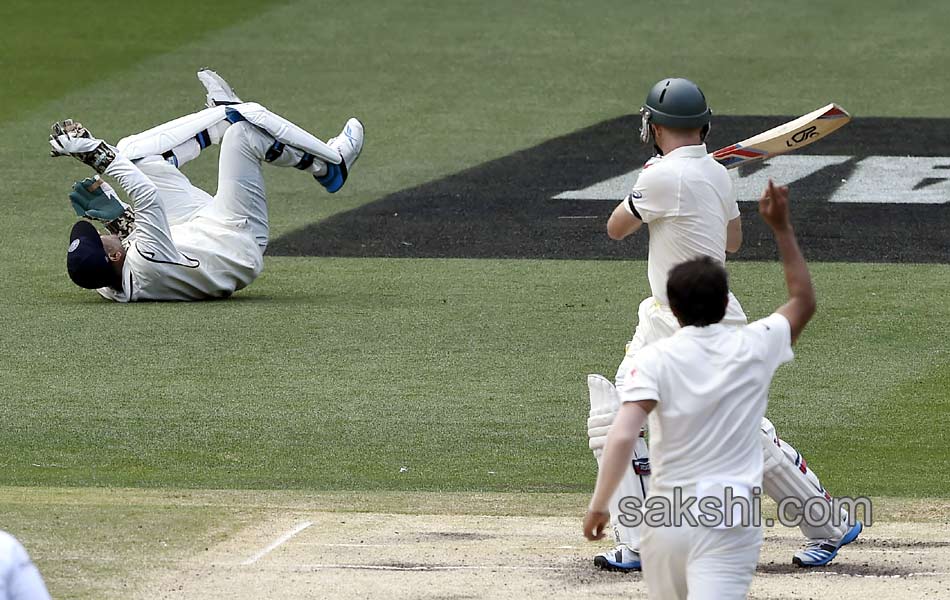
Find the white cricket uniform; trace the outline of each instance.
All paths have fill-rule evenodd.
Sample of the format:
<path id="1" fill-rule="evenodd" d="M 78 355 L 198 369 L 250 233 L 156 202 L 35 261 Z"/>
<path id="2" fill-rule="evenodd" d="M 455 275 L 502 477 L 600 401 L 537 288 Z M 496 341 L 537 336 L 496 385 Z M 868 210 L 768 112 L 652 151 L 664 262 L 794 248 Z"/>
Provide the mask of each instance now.
<path id="1" fill-rule="evenodd" d="M 221 142 L 218 189 L 215 198 L 193 186 L 179 170 L 158 156 L 144 158 L 134 164 L 119 154 L 104 174 L 115 178 L 134 202 L 136 229 L 124 241 L 127 251 L 122 277 L 122 289 L 104 288 L 97 290 L 103 297 L 120 302 L 155 300 L 195 300 L 225 298 L 248 285 L 259 276 L 263 268 L 263 254 L 268 241 L 268 222 L 262 163 L 274 139 L 246 121 L 228 127 Z M 289 166 L 297 157 L 286 151 L 274 164 Z"/>
<path id="2" fill-rule="evenodd" d="M 615 381 L 620 387 L 638 351 L 650 344 L 673 335 L 680 327 L 668 304 L 666 286 L 669 270 L 679 263 L 701 256 L 708 256 L 724 264 L 726 256 L 727 223 L 739 215 L 733 182 L 725 168 L 707 155 L 705 144 L 679 147 L 664 156 L 649 159 L 624 203 L 626 210 L 647 224 L 649 232 L 648 274 L 652 295 L 641 302 L 638 309 L 638 321 L 633 337 L 626 345 L 624 358 L 618 368 Z M 615 541 L 636 552 L 640 547 L 639 528 L 622 525 L 619 511 L 611 510 Z M 637 493 L 649 486 L 649 471 L 631 464 L 621 484 L 621 490 Z M 747 320 L 742 307 L 730 291 L 726 314 L 722 322 L 731 325 L 745 325 Z M 635 457 L 646 464 L 648 452 L 645 444 L 639 444 Z"/>
<path id="3" fill-rule="evenodd" d="M 687 327 L 639 351 L 618 390 L 621 402 L 656 400 L 657 404 L 649 417 L 652 481 L 649 496 L 671 498 L 674 487 L 682 488 L 684 497 L 722 496 L 724 487 L 731 486 L 736 494 L 749 497 L 753 488 L 762 487 L 763 459 L 760 426 L 766 410 L 769 386 L 776 368 L 792 359 L 790 323 L 778 313 L 739 329 L 719 323 L 704 327 Z M 736 524 L 731 527 L 651 527 L 645 523 L 642 541 L 643 571 L 651 598 L 725 599 L 745 598 L 755 570 L 762 538 L 761 528 Z"/>
<path id="4" fill-rule="evenodd" d="M 10 534 L 0 531 L 0 600 L 49 600 L 50 596 L 39 572 L 22 545 Z"/>
<path id="5" fill-rule="evenodd" d="M 724 264 L 726 255 L 727 223 L 740 215 L 733 183 L 727 170 L 708 155 L 704 144 L 679 147 L 663 157 L 655 157 L 646 164 L 624 204 L 630 214 L 638 214 L 649 230 L 648 274 L 652 295 L 641 302 L 638 309 L 638 322 L 632 339 L 627 343 L 624 357 L 618 368 L 615 379 L 616 387 L 621 388 L 639 353 L 645 348 L 676 333 L 681 328 L 668 303 L 666 287 L 669 270 L 679 263 L 706 255 Z M 765 448 L 768 458 L 765 491 L 776 500 L 793 496 L 803 503 L 812 497 L 830 497 L 796 450 L 782 439 L 780 457 L 775 450 L 779 441 L 770 422 L 762 417 L 760 447 Z M 839 524 L 832 520 L 819 526 L 801 520 L 800 530 L 810 539 L 838 539 L 849 529 L 844 519 Z M 611 510 L 611 521 L 617 542 L 634 551 L 639 551 L 641 544 L 639 528 L 622 525 L 619 511 Z M 649 486 L 650 471 L 632 463 L 625 474 L 619 489 L 634 496 Z M 731 292 L 722 325 L 740 328 L 747 324 L 747 317 L 735 296 Z M 645 444 L 639 444 L 634 457 L 641 463 L 648 463 L 648 451 Z"/>
<path id="6" fill-rule="evenodd" d="M 621 384 L 628 362 L 645 346 L 670 335 L 680 327 L 668 306 L 666 286 L 669 271 L 677 264 L 702 256 L 708 256 L 725 265 L 727 223 L 740 215 L 733 183 L 726 169 L 709 156 L 704 144 L 679 147 L 662 157 L 656 157 L 648 161 L 624 203 L 625 208 L 649 226 L 648 275 L 652 296 L 641 303 L 638 313 L 639 321 L 632 340 L 628 343 L 625 357 L 617 372 L 617 386 Z M 723 324 L 743 325 L 748 321 L 742 308 L 731 291 Z"/>

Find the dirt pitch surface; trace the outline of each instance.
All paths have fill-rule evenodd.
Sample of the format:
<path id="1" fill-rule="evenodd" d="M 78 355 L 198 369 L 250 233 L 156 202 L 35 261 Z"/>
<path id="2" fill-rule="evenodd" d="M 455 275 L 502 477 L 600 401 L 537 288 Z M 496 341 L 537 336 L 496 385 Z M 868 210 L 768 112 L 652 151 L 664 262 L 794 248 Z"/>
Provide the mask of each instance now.
<path id="1" fill-rule="evenodd" d="M 590 564 L 590 556 L 603 545 L 586 543 L 579 535 L 579 515 L 533 516 L 451 514 L 451 505 L 418 495 L 396 507 L 384 501 L 384 506 L 421 511 L 416 514 L 380 512 L 340 512 L 320 501 L 321 510 L 308 510 L 303 506 L 268 509 L 261 519 L 154 579 L 138 596 L 144 598 L 390 598 L 463 599 L 486 598 L 561 598 L 646 597 L 641 575 L 597 572 Z M 751 598 L 812 598 L 859 599 L 880 598 L 950 598 L 950 525 L 943 516 L 949 506 L 943 501 L 906 501 L 844 550 L 830 567 L 802 571 L 790 564 L 791 555 L 801 542 L 797 529 L 768 529 Z M 499 510 L 498 504 L 482 503 L 487 513 Z M 582 499 L 578 496 L 555 511 Z M 464 509 L 479 511 L 477 503 Z"/>

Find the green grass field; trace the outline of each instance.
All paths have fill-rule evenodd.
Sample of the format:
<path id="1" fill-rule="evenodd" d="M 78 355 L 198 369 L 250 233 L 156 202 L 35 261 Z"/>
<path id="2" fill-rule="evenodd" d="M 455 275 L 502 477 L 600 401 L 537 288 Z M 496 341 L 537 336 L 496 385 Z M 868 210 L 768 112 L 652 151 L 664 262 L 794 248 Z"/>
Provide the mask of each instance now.
<path id="1" fill-rule="evenodd" d="M 945 33 L 950 4 L 934 2 L 913 9 L 884 2 L 676 2 L 636 7 L 630 2 L 477 2 L 225 3 L 219 11 L 179 1 L 146 6 L 105 1 L 76 3 L 40 2 L 0 7 L 10 34 L 0 41 L 0 164 L 5 232 L 0 248 L 0 486 L 428 491 L 586 492 L 596 476 L 585 434 L 587 372 L 613 373 L 634 324 L 636 305 L 648 293 L 645 262 L 335 259 L 267 258 L 264 277 L 229 301 L 199 304 L 112 305 L 71 285 L 63 268 L 66 238 L 73 217 L 65 194 L 87 171 L 80 163 L 46 157 L 49 123 L 71 116 L 110 141 L 199 108 L 205 98 L 193 72 L 212 65 L 241 92 L 328 139 L 352 113 L 366 122 L 367 147 L 348 185 L 334 198 L 292 169 L 267 173 L 273 236 L 392 193 L 636 109 L 650 84 L 671 72 L 699 80 L 716 114 L 796 114 L 834 99 L 859 115 L 950 117 L 950 83 L 934 71 L 950 59 Z M 950 266 L 904 265 L 813 264 L 821 311 L 797 348 L 798 361 L 779 371 L 769 410 L 781 434 L 800 448 L 834 494 L 947 498 L 950 452 L 943 440 L 950 416 Z M 734 290 L 751 316 L 763 316 L 785 298 L 778 264 L 734 263 L 730 267 Z M 44 510 L 0 494 L 0 526 L 50 547 Z M 160 514 L 150 526 L 200 530 L 209 511 L 194 510 L 181 518 Z M 216 163 L 206 156 L 185 170 L 196 184 L 213 190 Z M 64 597 L 75 566 L 50 561 L 47 576 Z M 74 523 L 55 538 L 76 545 L 85 525 Z"/>

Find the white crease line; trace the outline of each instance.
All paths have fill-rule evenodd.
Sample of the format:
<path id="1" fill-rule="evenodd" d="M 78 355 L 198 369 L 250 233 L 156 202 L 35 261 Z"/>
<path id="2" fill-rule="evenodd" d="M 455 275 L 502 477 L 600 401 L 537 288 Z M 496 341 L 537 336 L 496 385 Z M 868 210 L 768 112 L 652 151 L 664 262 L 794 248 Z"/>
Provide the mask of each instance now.
<path id="1" fill-rule="evenodd" d="M 885 554 L 912 554 L 916 555 L 929 554 L 928 552 L 922 551 L 912 551 L 897 549 L 865 548 L 859 547 L 848 547 L 848 553 L 859 552 L 884 553 Z"/>
<path id="2" fill-rule="evenodd" d="M 312 525 L 312 521 L 304 521 L 296 526 L 291 530 L 287 532 L 263 549 L 246 560 L 241 563 L 244 566 L 253 564 L 280 546 L 288 541 L 296 535 Z"/>
<path id="3" fill-rule="evenodd" d="M 304 564 L 293 567 L 293 571 L 328 570 L 332 569 L 353 570 L 399 571 L 449 571 L 482 570 L 496 571 L 501 570 L 554 571 L 563 570 L 563 567 L 504 566 L 486 565 L 417 565 L 413 566 L 379 565 L 368 564 L 364 565 L 350 564 L 314 564 L 308 565 Z"/>
<path id="4" fill-rule="evenodd" d="M 833 575 L 837 576 L 861 578 L 882 579 L 901 579 L 910 577 L 927 576 L 941 576 L 950 575 L 950 573 L 942 572 L 913 572 L 901 574 L 886 575 L 866 574 L 856 574 L 831 571 L 810 571 L 803 574 L 810 575 Z"/>
<path id="5" fill-rule="evenodd" d="M 350 547 L 354 548 L 369 547 L 390 547 L 394 548 L 405 544 L 376 544 L 354 543 L 318 543 L 314 544 L 307 544 L 312 546 L 329 547 Z"/>
<path id="6" fill-rule="evenodd" d="M 558 219 L 596 219 L 603 218 L 599 215 L 594 215 L 590 216 L 559 216 Z"/>

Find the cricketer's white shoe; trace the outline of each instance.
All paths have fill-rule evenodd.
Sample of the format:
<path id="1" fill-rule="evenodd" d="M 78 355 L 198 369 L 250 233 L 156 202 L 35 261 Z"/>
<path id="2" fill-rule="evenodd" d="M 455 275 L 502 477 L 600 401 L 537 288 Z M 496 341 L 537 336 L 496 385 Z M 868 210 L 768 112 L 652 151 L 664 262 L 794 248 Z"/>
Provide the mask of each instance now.
<path id="1" fill-rule="evenodd" d="M 630 549 L 625 545 L 621 544 L 606 552 L 599 554 L 594 557 L 594 565 L 603 570 L 609 571 L 628 572 L 641 571 L 641 561 L 639 553 Z"/>
<path id="2" fill-rule="evenodd" d="M 241 103 L 242 101 L 227 82 L 213 70 L 207 68 L 203 68 L 197 72 L 197 77 L 207 91 L 206 102 L 206 106 L 210 108 L 215 106 Z"/>
<path id="3" fill-rule="evenodd" d="M 339 165 L 327 164 L 328 169 L 326 175 L 314 178 L 331 193 L 338 191 L 347 179 L 349 172 L 355 164 L 362 150 L 364 139 L 364 126 L 357 118 L 350 118 L 339 135 L 329 140 L 326 144 L 341 154 L 342 161 Z"/>
<path id="4" fill-rule="evenodd" d="M 857 521 L 842 539 L 832 540 L 824 539 L 812 540 L 801 550 L 795 553 L 792 563 L 800 567 L 817 567 L 827 565 L 834 559 L 841 547 L 854 541 L 863 530 L 863 525 L 862 521 Z"/>

